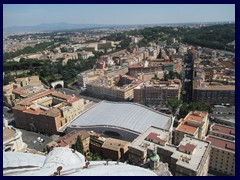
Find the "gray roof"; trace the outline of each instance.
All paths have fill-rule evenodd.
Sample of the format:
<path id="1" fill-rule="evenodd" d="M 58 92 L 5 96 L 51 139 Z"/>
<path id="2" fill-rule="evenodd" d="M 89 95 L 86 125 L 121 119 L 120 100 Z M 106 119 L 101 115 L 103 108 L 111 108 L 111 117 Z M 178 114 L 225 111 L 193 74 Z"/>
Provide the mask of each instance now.
<path id="1" fill-rule="evenodd" d="M 140 133 L 142 133 L 146 130 L 151 126 L 153 126 L 168 130 L 171 128 L 172 122 L 172 116 L 165 114 L 159 112 L 139 104 L 122 102 L 117 103 L 113 102 L 102 101 L 91 108 L 82 114 L 73 121 L 70 125 L 70 127 L 78 127 L 83 128 L 81 127 L 98 126 L 103 126 L 105 125 L 118 127 L 126 129 Z"/>

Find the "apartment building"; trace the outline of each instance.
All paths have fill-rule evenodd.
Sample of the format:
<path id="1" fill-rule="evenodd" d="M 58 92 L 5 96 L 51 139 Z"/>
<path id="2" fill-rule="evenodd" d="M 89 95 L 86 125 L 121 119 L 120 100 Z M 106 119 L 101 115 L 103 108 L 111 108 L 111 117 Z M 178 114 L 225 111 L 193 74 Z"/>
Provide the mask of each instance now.
<path id="1" fill-rule="evenodd" d="M 180 118 L 178 127 L 174 130 L 174 138 L 173 143 L 176 145 L 178 145 L 184 137 L 186 135 L 190 136 L 195 138 L 204 139 L 206 135 L 208 130 L 209 122 L 208 113 L 199 111 L 192 111 L 183 119 L 181 119 Z"/>
<path id="2" fill-rule="evenodd" d="M 212 124 L 209 131 L 209 135 L 206 138 L 207 141 L 211 142 L 212 149 L 211 151 L 210 160 L 209 171 L 219 175 L 229 175 L 234 176 L 235 174 L 235 128 L 229 126 L 213 123 L 215 124 Z"/>
<path id="3" fill-rule="evenodd" d="M 163 66 L 161 65 L 157 66 L 151 66 L 147 67 L 141 66 L 129 66 L 129 70 L 128 73 L 130 76 L 137 77 L 138 74 L 141 73 L 147 73 L 159 71 L 163 71 Z"/>
<path id="4" fill-rule="evenodd" d="M 235 86 L 233 85 L 220 85 L 212 86 L 214 85 L 210 85 L 206 86 L 201 86 L 193 88 L 193 100 L 196 101 L 204 103 L 213 104 L 223 104 L 221 103 L 228 104 L 235 104 Z"/>
<path id="5" fill-rule="evenodd" d="M 141 82 L 141 81 L 132 77 L 124 75 L 122 77 L 121 75 L 118 77 L 108 76 L 100 77 L 96 80 L 86 84 L 87 89 L 87 93 L 92 96 L 100 98 L 105 99 L 120 101 L 124 101 L 133 99 L 134 97 L 133 92 L 134 94 L 134 88 L 138 86 Z"/>
<path id="6" fill-rule="evenodd" d="M 180 99 L 180 95 L 182 87 L 181 81 L 177 79 L 173 80 L 165 81 L 153 80 L 152 80 L 140 85 L 134 89 L 134 102 L 148 104 L 146 105 L 162 104 L 166 104 L 167 100 L 173 98 Z"/>

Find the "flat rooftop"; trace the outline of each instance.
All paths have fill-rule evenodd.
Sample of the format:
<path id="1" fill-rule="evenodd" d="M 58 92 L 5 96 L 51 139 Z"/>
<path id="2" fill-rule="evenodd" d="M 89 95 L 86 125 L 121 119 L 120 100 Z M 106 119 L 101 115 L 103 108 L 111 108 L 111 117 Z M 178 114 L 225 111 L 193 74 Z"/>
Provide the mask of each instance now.
<path id="1" fill-rule="evenodd" d="M 212 132 L 217 132 L 223 134 L 234 136 L 235 136 L 235 128 L 219 124 L 213 124 L 210 129 Z"/>
<path id="2" fill-rule="evenodd" d="M 235 92 L 235 86 L 233 85 L 224 85 L 220 86 L 212 86 L 198 87 L 194 88 L 194 90 L 221 90 L 225 91 L 230 90 L 234 90 Z"/>
<path id="3" fill-rule="evenodd" d="M 211 144 L 214 148 L 215 147 L 226 150 L 230 151 L 235 152 L 235 142 L 224 139 L 214 136 L 211 136 L 211 135 L 207 137 L 206 140 L 211 142 Z"/>
<path id="4" fill-rule="evenodd" d="M 107 138 L 104 142 L 102 146 L 102 148 L 110 149 L 115 151 L 119 151 L 120 148 L 124 148 L 126 146 L 130 144 L 130 142 L 120 140 L 111 138 Z"/>
<path id="5" fill-rule="evenodd" d="M 154 149 L 154 143 L 150 143 L 149 145 L 149 141 L 145 140 L 148 137 L 152 135 L 152 134 L 157 135 L 158 138 L 165 141 L 168 141 L 169 137 L 169 131 L 162 129 L 154 127 L 149 127 L 145 132 L 137 137 L 129 146 L 139 150 L 147 151 L 147 149 L 155 150 Z"/>
<path id="6" fill-rule="evenodd" d="M 102 101 L 89 109 L 76 118 L 70 125 L 69 127 L 75 127 L 73 128 L 80 127 L 78 128 L 93 126 L 107 126 L 118 127 L 139 133 L 143 133 L 151 126 L 153 126 L 164 129 L 169 130 L 172 126 L 173 116 L 165 114 L 154 110 L 142 105 L 133 103 L 119 102 L 118 103 L 112 102 Z"/>
<path id="7" fill-rule="evenodd" d="M 176 129 L 176 130 L 189 134 L 194 135 L 195 133 L 198 129 L 197 127 L 196 129 L 196 127 L 184 124 L 180 124 Z"/>
<path id="8" fill-rule="evenodd" d="M 157 128 L 151 127 L 145 133 L 141 135 L 133 141 L 129 147 L 132 147 L 136 149 L 141 150 L 146 152 L 148 150 L 146 149 L 153 150 L 156 148 L 163 149 L 169 151 L 173 153 L 171 157 L 177 160 L 176 164 L 185 168 L 190 169 L 195 171 L 197 170 L 206 151 L 210 144 L 209 142 L 190 137 L 184 137 L 182 141 L 180 142 L 179 146 L 171 145 L 166 143 L 165 145 L 152 142 L 147 140 L 147 136 L 151 133 L 155 133 L 159 134 L 161 139 L 167 139 L 168 137 L 169 132 L 162 130 Z M 192 154 L 188 154 L 184 152 L 185 150 L 191 152 L 192 152 Z"/>

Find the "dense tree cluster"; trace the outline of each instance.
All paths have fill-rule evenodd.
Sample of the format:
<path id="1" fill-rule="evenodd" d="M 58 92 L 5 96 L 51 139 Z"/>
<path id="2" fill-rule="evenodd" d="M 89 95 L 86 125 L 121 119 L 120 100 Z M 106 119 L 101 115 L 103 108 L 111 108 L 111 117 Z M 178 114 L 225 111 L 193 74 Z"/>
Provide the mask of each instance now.
<path id="1" fill-rule="evenodd" d="M 168 45 L 172 43 L 173 38 L 175 38 L 179 40 L 183 43 L 191 44 L 206 47 L 224 50 L 226 47 L 226 50 L 234 51 L 233 47 L 230 47 L 226 45 L 234 40 L 235 40 L 235 24 L 226 24 L 222 25 L 216 25 L 197 28 L 183 27 L 162 27 L 160 26 L 151 28 L 147 28 L 140 30 L 134 30 L 127 33 L 130 35 L 134 35 L 134 36 L 138 35 L 143 37 L 143 38 L 139 43 L 139 47 L 143 47 L 147 46 L 149 42 L 154 42 L 158 43 L 160 41 L 167 41 Z M 120 34 L 118 37 L 120 38 Z"/>
<path id="2" fill-rule="evenodd" d="M 228 25 L 220 25 L 204 27 L 196 29 L 192 29 L 187 33 L 185 35 L 182 41 L 190 44 L 202 46 L 211 48 L 220 49 L 224 50 L 225 48 L 232 51 L 234 50 L 226 45 L 234 40 L 235 40 L 235 25 L 231 24 L 226 24 Z"/>

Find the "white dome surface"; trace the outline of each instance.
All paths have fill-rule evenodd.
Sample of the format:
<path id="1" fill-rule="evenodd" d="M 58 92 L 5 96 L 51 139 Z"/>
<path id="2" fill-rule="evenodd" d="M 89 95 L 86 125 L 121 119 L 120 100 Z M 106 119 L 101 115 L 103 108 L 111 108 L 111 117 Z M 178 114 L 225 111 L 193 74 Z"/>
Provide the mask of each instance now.
<path id="1" fill-rule="evenodd" d="M 157 176 L 153 171 L 136 166 L 131 165 L 127 164 L 120 163 L 117 165 L 115 161 L 108 162 L 108 165 L 104 165 L 105 161 L 91 161 L 89 167 L 86 169 L 81 169 L 74 173 L 67 174 L 65 175 L 74 176 Z"/>
<path id="2" fill-rule="evenodd" d="M 80 166 L 84 166 L 85 164 L 85 157 L 81 154 L 76 151 L 75 150 L 74 154 L 70 148 L 58 147 L 56 147 L 48 154 L 45 161 L 43 165 L 43 168 L 47 168 L 59 166 L 71 166 L 76 164 L 76 165 Z"/>

